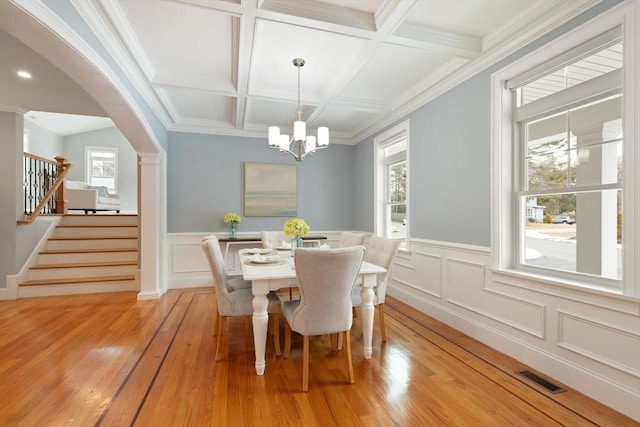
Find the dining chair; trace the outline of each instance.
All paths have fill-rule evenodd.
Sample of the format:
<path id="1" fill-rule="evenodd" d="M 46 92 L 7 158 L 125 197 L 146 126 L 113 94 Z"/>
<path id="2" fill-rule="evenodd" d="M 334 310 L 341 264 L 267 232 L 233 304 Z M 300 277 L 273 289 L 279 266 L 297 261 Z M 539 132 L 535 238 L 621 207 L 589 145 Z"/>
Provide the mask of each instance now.
<path id="1" fill-rule="evenodd" d="M 363 234 L 344 231 L 342 233 L 341 231 L 338 247 L 346 247 L 364 245 L 365 235 Z"/>
<path id="2" fill-rule="evenodd" d="M 382 341 L 386 341 L 386 332 L 384 320 L 384 306 L 387 284 L 390 274 L 392 263 L 401 241 L 400 239 L 393 239 L 376 236 L 372 236 L 370 240 L 364 256 L 364 261 L 386 268 L 386 273 L 377 275 L 377 283 L 373 289 L 374 293 L 374 305 L 378 307 L 378 314 Z M 360 307 L 361 303 L 361 293 L 362 287 L 358 285 L 354 287 L 351 297 L 353 308 Z"/>
<path id="3" fill-rule="evenodd" d="M 216 356 L 215 360 L 219 361 L 222 354 L 221 349 L 224 338 L 225 320 L 228 317 L 232 317 L 249 316 L 253 314 L 253 299 L 252 290 L 249 288 L 230 290 L 230 286 L 227 282 L 223 259 L 218 240 L 214 234 L 202 240 L 201 246 L 206 255 L 211 271 L 217 299 L 217 318 L 213 333 L 218 335 L 217 343 Z M 273 293 L 267 294 L 268 302 L 268 306 L 267 311 L 271 316 L 273 320 L 273 332 L 276 355 L 280 355 L 279 324 L 280 301 Z"/>
<path id="4" fill-rule="evenodd" d="M 241 289 L 251 289 L 251 282 L 243 279 L 242 277 L 230 277 L 226 272 L 226 268 L 224 268 L 224 274 L 226 286 L 228 291 L 231 291 Z M 203 241 L 212 237 L 215 237 L 215 235 L 204 236 Z M 218 242 L 217 239 L 216 237 L 216 242 Z"/>
<path id="5" fill-rule="evenodd" d="M 301 248 L 296 250 L 294 261 L 300 294 L 300 300 L 282 302 L 282 312 L 285 319 L 285 342 L 283 357 L 287 358 L 291 349 L 291 330 L 303 335 L 303 376 L 302 387 L 303 391 L 308 391 L 309 363 L 309 336 L 343 333 L 346 350 L 345 355 L 350 384 L 354 384 L 354 376 L 351 352 L 350 330 L 352 325 L 352 313 L 350 295 L 363 260 L 365 251 L 363 245 L 354 247 L 330 249 L 318 248 Z"/>
<path id="6" fill-rule="evenodd" d="M 283 242 L 287 241 L 283 231 L 261 231 L 261 240 L 263 248 L 268 249 L 274 249 L 283 245 Z"/>

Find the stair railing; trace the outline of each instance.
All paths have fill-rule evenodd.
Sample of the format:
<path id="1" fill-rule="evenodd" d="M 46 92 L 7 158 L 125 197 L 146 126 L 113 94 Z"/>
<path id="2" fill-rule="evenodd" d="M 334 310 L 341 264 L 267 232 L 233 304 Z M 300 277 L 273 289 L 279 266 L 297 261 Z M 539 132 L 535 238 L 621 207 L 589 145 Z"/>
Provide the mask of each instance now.
<path id="1" fill-rule="evenodd" d="M 23 153 L 23 176 L 24 180 L 23 185 L 24 194 L 23 199 L 25 219 L 19 220 L 18 223 L 25 224 L 32 223 L 39 214 L 66 214 L 67 210 L 65 198 L 65 192 L 64 179 L 69 172 L 72 165 L 62 156 L 58 156 L 53 160 L 46 159 L 29 153 Z"/>

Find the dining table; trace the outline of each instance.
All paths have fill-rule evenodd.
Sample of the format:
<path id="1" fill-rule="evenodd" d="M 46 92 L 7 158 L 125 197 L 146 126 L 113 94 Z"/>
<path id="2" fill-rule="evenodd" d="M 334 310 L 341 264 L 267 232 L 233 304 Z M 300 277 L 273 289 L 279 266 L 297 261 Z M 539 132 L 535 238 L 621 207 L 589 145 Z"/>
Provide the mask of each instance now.
<path id="1" fill-rule="evenodd" d="M 268 326 L 268 301 L 267 294 L 271 291 L 275 291 L 281 289 L 297 287 L 294 257 L 292 250 L 276 250 L 267 256 L 262 248 L 249 248 L 240 250 L 243 279 L 252 283 L 253 305 L 253 315 L 252 319 L 255 354 L 255 367 L 257 375 L 263 375 L 266 367 L 265 355 Z M 377 281 L 377 275 L 386 273 L 386 269 L 378 265 L 363 261 L 356 280 L 356 284 L 362 284 L 361 297 L 361 318 L 363 338 L 363 351 L 365 359 L 370 359 L 372 354 L 372 341 L 374 314 L 374 294 L 373 289 Z"/>

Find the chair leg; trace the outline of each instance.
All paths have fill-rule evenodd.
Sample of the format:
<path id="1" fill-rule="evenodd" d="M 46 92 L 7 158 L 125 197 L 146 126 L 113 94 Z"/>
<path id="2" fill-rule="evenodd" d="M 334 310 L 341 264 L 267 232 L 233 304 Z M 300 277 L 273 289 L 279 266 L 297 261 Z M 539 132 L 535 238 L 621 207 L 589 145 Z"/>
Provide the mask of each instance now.
<path id="1" fill-rule="evenodd" d="M 305 335 L 303 337 L 303 381 L 302 388 L 304 392 L 308 391 L 309 364 L 309 336 Z"/>
<path id="2" fill-rule="evenodd" d="M 342 350 L 343 348 L 343 337 L 342 333 L 338 333 L 336 334 L 337 338 L 337 350 Z"/>
<path id="3" fill-rule="evenodd" d="M 355 382 L 353 366 L 352 359 L 351 349 L 350 330 L 344 332 L 344 335 L 346 350 L 347 365 L 349 378 L 349 383 L 352 384 Z"/>
<path id="4" fill-rule="evenodd" d="M 215 360 L 218 361 L 221 359 L 222 353 L 222 349 L 221 351 L 224 335 L 224 330 L 225 317 L 221 316 L 220 315 L 218 321 L 219 319 L 217 347 L 216 352 L 216 356 Z"/>
<path id="5" fill-rule="evenodd" d="M 289 324 L 286 320 L 285 323 L 285 340 L 284 345 L 283 358 L 288 358 L 289 356 L 291 344 L 291 329 Z"/>
<path id="6" fill-rule="evenodd" d="M 356 318 L 357 316 L 357 311 L 356 307 L 352 307 L 352 312 L 353 318 Z"/>
<path id="7" fill-rule="evenodd" d="M 281 356 L 280 343 L 279 320 L 279 313 L 272 313 L 271 315 L 273 318 L 273 335 L 275 351 L 276 356 Z"/>
<path id="8" fill-rule="evenodd" d="M 220 320 L 221 322 L 220 317 L 221 317 L 218 313 L 216 316 L 214 327 L 214 333 L 213 335 L 214 337 L 218 335 L 219 332 Z"/>
<path id="9" fill-rule="evenodd" d="M 379 314 L 380 330 L 381 334 L 382 342 L 386 342 L 386 331 L 384 319 L 384 304 L 379 304 L 378 307 Z"/>

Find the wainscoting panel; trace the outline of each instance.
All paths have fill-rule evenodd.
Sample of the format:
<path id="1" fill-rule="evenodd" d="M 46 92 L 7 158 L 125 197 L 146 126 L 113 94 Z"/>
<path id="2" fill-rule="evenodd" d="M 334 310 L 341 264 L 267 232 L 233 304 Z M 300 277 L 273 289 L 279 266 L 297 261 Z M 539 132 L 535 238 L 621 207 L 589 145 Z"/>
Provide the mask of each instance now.
<path id="1" fill-rule="evenodd" d="M 415 261 L 415 267 L 412 271 L 414 276 L 411 280 L 415 280 L 416 277 L 420 278 L 416 283 L 417 288 L 434 297 L 438 298 L 442 298 L 442 291 L 443 287 L 442 278 L 442 268 L 443 260 L 442 256 L 425 252 L 416 251 L 413 253 Z M 395 269 L 394 271 L 394 278 L 395 276 Z"/>
<path id="2" fill-rule="evenodd" d="M 493 269 L 491 250 L 485 248 L 411 238 L 410 251 L 402 252 L 397 256 L 387 294 L 519 360 L 524 364 L 621 412 L 640 421 L 640 331 L 640 303 L 637 299 L 565 285 L 517 273 Z"/>
<path id="3" fill-rule="evenodd" d="M 173 272 L 178 273 L 188 273 L 209 271 L 206 258 L 202 250 L 199 241 L 197 244 L 191 243 L 177 243 L 173 245 Z"/>
<path id="4" fill-rule="evenodd" d="M 558 345 L 585 357 L 640 378 L 640 330 L 625 330 L 560 310 L 558 314 Z"/>

